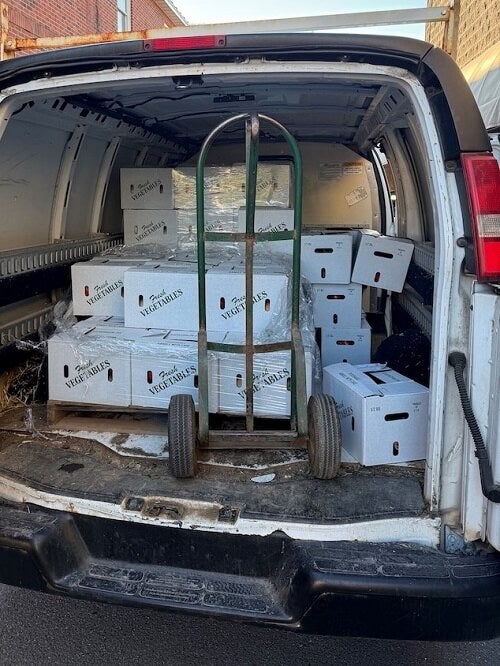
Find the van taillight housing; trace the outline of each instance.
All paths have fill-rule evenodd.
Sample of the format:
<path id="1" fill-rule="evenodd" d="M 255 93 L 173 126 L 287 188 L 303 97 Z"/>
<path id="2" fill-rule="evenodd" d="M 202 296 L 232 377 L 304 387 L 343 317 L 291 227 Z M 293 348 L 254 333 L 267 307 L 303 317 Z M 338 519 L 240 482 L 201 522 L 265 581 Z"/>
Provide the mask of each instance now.
<path id="1" fill-rule="evenodd" d="M 462 161 L 472 221 L 472 225 L 476 262 L 476 273 L 479 281 L 500 282 L 500 172 L 498 163 L 494 156 L 488 153 L 479 154 L 462 154 Z"/>

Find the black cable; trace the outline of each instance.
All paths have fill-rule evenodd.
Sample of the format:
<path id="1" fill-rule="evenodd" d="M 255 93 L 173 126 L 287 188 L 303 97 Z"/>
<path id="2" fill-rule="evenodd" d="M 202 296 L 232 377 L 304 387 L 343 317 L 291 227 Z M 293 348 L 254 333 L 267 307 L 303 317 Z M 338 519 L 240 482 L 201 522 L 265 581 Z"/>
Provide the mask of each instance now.
<path id="1" fill-rule="evenodd" d="M 470 402 L 465 382 L 464 375 L 466 364 L 466 356 L 461 352 L 454 351 L 449 354 L 448 361 L 453 368 L 460 399 L 465 418 L 468 424 L 475 447 L 475 454 L 478 459 L 482 491 L 484 496 L 490 501 L 494 503 L 500 503 L 500 484 L 494 484 L 492 469 L 487 450 Z"/>

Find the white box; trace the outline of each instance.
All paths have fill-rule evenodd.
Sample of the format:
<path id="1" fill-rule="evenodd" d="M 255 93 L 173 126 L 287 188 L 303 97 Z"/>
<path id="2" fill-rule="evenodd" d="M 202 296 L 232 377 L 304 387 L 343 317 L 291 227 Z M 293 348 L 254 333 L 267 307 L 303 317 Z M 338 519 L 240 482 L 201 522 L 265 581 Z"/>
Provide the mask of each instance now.
<path id="1" fill-rule="evenodd" d="M 196 265 L 188 265 L 181 262 L 167 262 L 164 264 L 152 263 L 142 267 L 131 269 L 125 273 L 125 326 L 129 327 L 192 330 L 198 328 L 199 321 L 198 304 L 198 283 Z"/>
<path id="2" fill-rule="evenodd" d="M 237 232 L 237 213 L 236 209 L 221 209 L 205 208 L 204 214 L 205 226 L 205 231 L 210 232 Z M 186 209 L 175 210 L 177 218 L 178 234 L 178 242 L 179 248 L 190 248 L 195 246 L 197 241 L 197 213 L 196 209 Z M 218 247 L 214 243 L 210 243 L 205 247 L 212 249 Z M 219 244 L 219 249 L 223 246 Z"/>
<path id="3" fill-rule="evenodd" d="M 205 171 L 205 204 L 206 208 L 235 209 L 246 205 L 246 168 L 244 164 L 237 164 L 230 166 L 206 166 Z M 288 207 L 290 203 L 290 165 L 283 165 L 259 163 L 257 173 L 256 206 L 271 206 Z M 174 209 L 196 208 L 196 167 L 182 167 L 172 171 Z"/>
<path id="4" fill-rule="evenodd" d="M 286 351 L 254 355 L 254 415 L 262 417 L 286 417 L 290 416 L 291 376 L 291 353 Z M 245 355 L 225 353 L 220 355 L 219 366 L 219 409 L 220 413 L 239 414 L 245 414 L 246 408 L 246 388 Z M 312 354 L 309 350 L 305 352 L 307 397 L 311 396 L 312 384 Z M 242 342 L 241 337 L 228 334 L 223 342 L 237 344 Z"/>
<path id="5" fill-rule="evenodd" d="M 171 397 L 176 394 L 192 395 L 197 410 L 198 407 L 198 354 L 197 333 L 187 334 L 177 331 L 168 332 L 160 331 L 156 335 L 150 332 L 137 341 L 131 361 L 132 391 L 132 405 L 142 407 L 168 408 Z M 208 352 L 209 389 L 209 412 L 216 412 L 218 407 L 218 359 L 216 353 Z M 188 341 L 182 338 L 189 337 Z"/>
<path id="6" fill-rule="evenodd" d="M 352 258 L 352 236 L 348 233 L 333 233 L 335 234 L 306 235 L 302 236 L 301 251 L 301 273 L 312 283 L 349 284 L 351 280 Z"/>
<path id="7" fill-rule="evenodd" d="M 352 274 L 352 281 L 366 285 L 397 292 L 402 291 L 414 248 L 413 243 L 408 240 L 393 238 L 362 231 Z"/>
<path id="8" fill-rule="evenodd" d="M 163 210 L 173 208 L 172 199 L 172 170 L 169 168 L 122 168 L 120 173 L 121 205 L 122 209 L 150 209 Z"/>
<path id="9" fill-rule="evenodd" d="M 124 316 L 124 274 L 133 267 L 143 265 L 146 261 L 136 260 L 125 260 L 103 257 L 98 257 L 89 261 L 76 263 L 71 266 L 73 309 L 75 316 L 104 315 Z"/>
<path id="10" fill-rule="evenodd" d="M 324 368 L 323 373 L 323 392 L 333 396 L 337 404 L 341 423 L 343 448 L 363 465 L 378 465 L 426 459 L 428 420 L 428 389 L 383 365 L 375 364 L 355 367 L 347 364 L 337 364 Z"/>
<path id="11" fill-rule="evenodd" d="M 321 328 L 321 354 L 323 367 L 336 363 L 350 363 L 354 365 L 370 363 L 371 357 L 371 329 L 367 321 L 364 318 L 361 323 L 361 327 L 353 328 Z"/>
<path id="12" fill-rule="evenodd" d="M 124 321 L 121 317 L 106 315 L 94 315 L 81 320 L 77 322 L 73 325 L 72 330 L 77 331 L 88 331 L 97 327 L 104 326 L 111 326 L 119 328 L 124 328 Z"/>
<path id="13" fill-rule="evenodd" d="M 274 232 L 285 231 L 294 229 L 294 209 L 267 207 L 256 207 L 255 211 L 254 226 L 255 232 Z M 264 248 L 272 252 L 280 252 L 291 255 L 293 251 L 293 240 L 283 240 L 261 243 L 260 241 L 257 248 Z M 245 233 L 246 229 L 246 208 L 240 208 L 238 212 L 237 225 L 237 231 Z"/>
<path id="14" fill-rule="evenodd" d="M 177 218 L 176 211 L 172 210 L 123 210 L 123 216 L 124 238 L 125 245 L 148 244 L 160 244 L 171 248 L 175 248 L 177 244 Z"/>
<path id="15" fill-rule="evenodd" d="M 56 334 L 48 342 L 49 399 L 68 402 L 118 406 L 129 406 L 131 402 L 131 377 L 130 368 L 131 348 L 138 334 L 136 330 L 129 330 L 119 327 L 97 327 L 90 330 L 75 330 Z"/>
<path id="16" fill-rule="evenodd" d="M 351 283 L 347 285 L 329 284 L 313 284 L 313 318 L 315 327 L 338 328 L 359 328 L 361 323 L 362 309 L 362 287 L 358 284 Z"/>
<path id="17" fill-rule="evenodd" d="M 236 265 L 221 264 L 208 270 L 206 278 L 207 330 L 245 333 L 245 311 L 246 307 L 244 266 L 240 264 Z M 253 275 L 253 313 L 254 335 L 260 335 L 275 317 L 277 312 L 286 307 L 288 277 L 271 265 L 259 268 Z"/>

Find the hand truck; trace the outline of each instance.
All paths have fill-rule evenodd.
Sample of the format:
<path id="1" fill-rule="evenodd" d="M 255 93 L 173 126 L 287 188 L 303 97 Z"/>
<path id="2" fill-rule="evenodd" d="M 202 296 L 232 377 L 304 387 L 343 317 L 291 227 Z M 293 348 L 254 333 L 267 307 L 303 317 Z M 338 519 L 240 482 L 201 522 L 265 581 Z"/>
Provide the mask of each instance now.
<path id="1" fill-rule="evenodd" d="M 301 232 L 302 222 L 302 161 L 299 146 L 289 131 L 275 119 L 260 113 L 242 113 L 225 120 L 215 127 L 202 144 L 196 168 L 198 290 L 199 302 L 198 365 L 199 415 L 197 424 L 194 402 L 190 395 L 178 394 L 171 397 L 168 418 L 168 434 L 170 469 L 176 478 L 193 477 L 196 473 L 197 447 L 215 449 L 308 448 L 310 468 L 315 478 L 332 479 L 338 473 L 341 449 L 341 430 L 335 403 L 332 397 L 321 394 L 312 395 L 307 402 L 304 346 L 299 325 Z M 246 232 L 205 231 L 204 173 L 207 155 L 216 137 L 230 126 L 240 122 L 245 122 L 246 162 Z M 206 242 L 243 242 L 245 246 L 245 344 L 239 345 L 208 341 L 206 321 Z M 293 250 L 291 280 L 291 337 L 288 341 L 254 345 L 253 314 L 253 283 L 255 242 L 293 240 Z M 288 231 L 254 233 L 254 223 L 261 120 L 281 131 L 292 153 L 294 170 L 294 230 Z M 289 430 L 256 430 L 254 426 L 254 354 L 291 350 L 291 397 Z M 246 399 L 245 430 L 209 430 L 209 393 L 208 352 L 245 354 L 245 395 Z"/>

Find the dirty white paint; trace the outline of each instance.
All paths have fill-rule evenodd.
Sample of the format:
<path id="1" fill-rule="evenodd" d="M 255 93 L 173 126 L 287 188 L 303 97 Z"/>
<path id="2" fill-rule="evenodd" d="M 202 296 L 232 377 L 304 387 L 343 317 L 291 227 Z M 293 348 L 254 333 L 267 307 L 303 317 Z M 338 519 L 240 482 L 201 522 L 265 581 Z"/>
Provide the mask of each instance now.
<path id="1" fill-rule="evenodd" d="M 104 502 L 62 496 L 33 489 L 15 481 L 0 478 L 0 497 L 13 502 L 30 503 L 46 508 L 123 521 L 157 525 L 167 528 L 194 529 L 219 533 L 267 536 L 279 530 L 294 539 L 321 541 L 397 542 L 408 542 L 434 547 L 439 545 L 441 522 L 439 518 L 424 517 L 404 518 L 394 518 L 343 524 L 326 525 L 274 520 L 264 520 L 240 518 L 233 524 L 223 523 L 216 521 L 185 518 L 182 523 L 162 517 L 147 517 L 137 512 L 127 511 L 121 505 Z M 177 499 L 171 501 L 174 505 L 185 508 L 187 516 L 190 511 L 199 513 L 199 502 L 184 501 Z M 217 503 L 204 503 L 204 515 L 217 514 L 220 507 Z M 169 498 L 163 498 L 164 502 L 169 504 Z M 215 511 L 208 511 L 211 505 Z"/>

